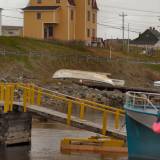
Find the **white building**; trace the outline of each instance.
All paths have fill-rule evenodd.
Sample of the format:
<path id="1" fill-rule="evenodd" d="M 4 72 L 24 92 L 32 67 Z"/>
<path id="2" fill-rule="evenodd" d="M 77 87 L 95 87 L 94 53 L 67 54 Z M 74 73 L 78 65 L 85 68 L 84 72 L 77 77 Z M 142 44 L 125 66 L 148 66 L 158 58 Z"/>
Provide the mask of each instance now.
<path id="1" fill-rule="evenodd" d="M 4 26 L 3 24 L 2 29 L 2 36 L 6 36 L 10 37 L 15 36 L 22 36 L 23 34 L 23 27 L 21 26 Z"/>

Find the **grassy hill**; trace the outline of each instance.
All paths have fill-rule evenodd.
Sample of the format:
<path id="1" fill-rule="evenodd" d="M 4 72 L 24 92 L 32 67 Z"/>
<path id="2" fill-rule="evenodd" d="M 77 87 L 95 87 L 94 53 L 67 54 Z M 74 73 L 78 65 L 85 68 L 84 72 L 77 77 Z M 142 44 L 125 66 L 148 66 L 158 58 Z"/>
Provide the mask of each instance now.
<path id="1" fill-rule="evenodd" d="M 129 54 L 118 52 L 113 52 L 112 57 L 114 61 L 107 61 L 106 58 L 109 57 L 109 51 L 106 49 L 96 49 L 84 47 L 82 44 L 76 43 L 64 43 L 49 41 L 43 41 L 25 38 L 11 37 L 0 37 L 0 79 L 5 79 L 9 81 L 19 81 L 23 76 L 23 81 L 38 83 L 43 84 L 53 83 L 52 75 L 56 70 L 64 68 L 71 69 L 79 69 L 83 70 L 103 72 L 107 72 L 111 73 L 114 78 L 122 79 L 126 80 L 126 84 L 129 86 L 134 86 L 149 87 L 153 85 L 153 80 L 160 80 L 160 65 L 144 64 L 136 64 L 128 62 L 128 60 L 136 61 L 137 60 L 142 60 L 146 62 L 160 60 L 160 56 L 147 57 L 143 55 L 135 54 Z M 121 61 L 117 61 L 116 59 L 121 59 Z M 5 55 L 2 54 L 5 53 Z"/>

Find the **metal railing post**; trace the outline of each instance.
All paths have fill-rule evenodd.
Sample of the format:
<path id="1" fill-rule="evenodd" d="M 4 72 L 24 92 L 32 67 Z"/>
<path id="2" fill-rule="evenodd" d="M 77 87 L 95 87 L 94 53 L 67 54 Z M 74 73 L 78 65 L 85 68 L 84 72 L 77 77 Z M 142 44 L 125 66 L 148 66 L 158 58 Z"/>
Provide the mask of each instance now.
<path id="1" fill-rule="evenodd" d="M 42 89 L 40 88 L 38 88 L 37 101 L 37 105 L 40 106 L 41 105 L 42 97 Z"/>
<path id="2" fill-rule="evenodd" d="M 135 107 L 136 96 L 134 92 L 133 103 L 132 107 Z"/>
<path id="3" fill-rule="evenodd" d="M 35 91 L 35 89 L 33 85 L 31 87 L 31 104 L 34 104 Z"/>
<path id="4" fill-rule="evenodd" d="M 0 93 L 0 100 L 3 101 L 4 99 L 4 92 L 5 92 L 4 88 L 4 84 L 1 84 Z"/>
<path id="5" fill-rule="evenodd" d="M 10 93 L 10 89 L 8 85 L 7 84 L 5 88 L 4 101 L 4 113 L 7 113 L 9 110 L 9 103 Z"/>
<path id="6" fill-rule="evenodd" d="M 102 134 L 105 135 L 106 135 L 107 127 L 107 112 L 105 110 L 103 113 L 103 123 L 102 128 L 103 126 L 102 130 Z"/>
<path id="7" fill-rule="evenodd" d="M 72 107 L 72 102 L 70 101 L 68 101 L 68 107 L 67 120 L 67 124 L 70 125 L 71 125 L 71 121 Z"/>
<path id="8" fill-rule="evenodd" d="M 81 103 L 80 108 L 80 119 L 84 119 L 85 106 L 85 104 L 83 103 Z"/>
<path id="9" fill-rule="evenodd" d="M 13 110 L 13 106 L 14 96 L 14 85 L 12 85 L 14 84 L 10 85 L 10 100 L 9 104 L 10 102 L 9 106 L 9 110 L 12 111 Z"/>
<path id="10" fill-rule="evenodd" d="M 26 112 L 27 110 L 27 98 L 28 100 L 27 94 L 27 90 L 29 90 L 25 88 L 24 90 L 23 97 L 23 111 Z"/>
<path id="11" fill-rule="evenodd" d="M 27 86 L 27 103 L 29 103 L 30 105 L 31 101 L 31 87 L 29 86 Z"/>

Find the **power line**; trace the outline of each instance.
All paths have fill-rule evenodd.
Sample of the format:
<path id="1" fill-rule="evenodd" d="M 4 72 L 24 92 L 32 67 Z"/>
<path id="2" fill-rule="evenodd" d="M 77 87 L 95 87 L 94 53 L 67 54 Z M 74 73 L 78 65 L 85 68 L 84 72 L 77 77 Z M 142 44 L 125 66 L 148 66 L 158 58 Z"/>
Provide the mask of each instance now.
<path id="1" fill-rule="evenodd" d="M 151 13 L 156 14 L 160 14 L 160 12 L 158 11 L 144 10 L 137 9 L 133 8 L 123 7 L 119 6 L 107 5 L 103 5 L 103 7 L 108 7 L 113 8 L 126 10 L 140 12 Z"/>
<path id="2" fill-rule="evenodd" d="M 144 15 L 136 13 L 134 14 L 130 13 L 128 14 L 132 17 L 146 17 L 151 19 L 152 18 L 157 18 L 160 16 L 158 15 L 152 15 L 154 14 L 147 15 L 149 14 Z M 108 15 L 112 14 L 113 15 L 114 14 L 115 15 L 119 13 L 119 11 L 117 10 L 113 10 L 113 8 L 106 8 L 108 9 L 103 10 L 105 9 L 100 9 L 100 13 L 103 14 L 105 14 L 103 12 L 107 13 Z M 109 10 L 112 9 L 112 11 Z"/>
<path id="3" fill-rule="evenodd" d="M 140 19 L 140 20 L 137 19 L 135 20 L 133 18 L 129 18 L 129 19 L 128 18 L 126 20 L 129 21 L 129 23 L 135 22 L 135 23 L 140 23 L 140 24 L 148 25 L 149 24 L 149 25 L 154 22 L 153 21 L 158 20 L 158 16 L 155 16 L 154 18 L 152 17 L 153 19 L 150 19 L 149 21 L 144 21 Z M 111 21 L 114 21 L 114 18 L 111 18 L 109 16 L 105 16 L 104 14 L 99 16 L 100 19 L 102 19 L 105 18 L 107 22 L 109 19 L 111 19 Z M 132 17 L 132 15 L 129 14 L 128 17 Z M 118 17 L 117 17 L 117 20 L 120 20 L 120 19 L 118 19 Z M 119 13 L 117 13 L 117 16 L 118 16 Z M 116 19 L 116 16 L 115 16 L 115 19 Z M 155 19 L 155 18 L 157 18 Z"/>
<path id="4" fill-rule="evenodd" d="M 108 22 L 108 21 L 99 21 L 99 23 L 101 23 L 101 24 L 114 25 L 115 26 L 116 25 L 117 26 L 118 25 L 118 28 L 120 26 L 121 27 L 121 23 L 110 23 L 110 21 Z M 141 24 L 139 27 L 137 25 L 135 27 L 134 24 L 132 24 L 132 27 L 129 27 L 132 28 L 133 30 L 137 30 L 138 29 L 138 31 L 142 31 L 142 27 L 140 27 L 140 26 L 142 26 Z M 143 25 L 143 27 L 147 28 L 150 27 L 150 25 Z M 128 28 L 128 25 L 125 25 L 125 29 Z M 130 23 L 130 22 L 127 22 L 127 23 Z M 134 26 L 134 27 L 133 26 Z"/>
<path id="5" fill-rule="evenodd" d="M 153 23 L 153 20 L 149 22 L 149 21 L 138 20 L 130 19 L 127 18 L 127 20 L 129 20 L 133 22 L 135 22 L 141 24 L 148 24 Z"/>
<path id="6" fill-rule="evenodd" d="M 104 27 L 111 28 L 115 29 L 122 30 L 122 27 L 116 27 L 118 26 L 109 25 L 100 23 L 96 23 L 99 25 Z M 129 31 L 133 33 L 139 34 L 140 32 L 133 30 L 130 29 Z M 125 28 L 125 31 L 127 31 L 129 30 Z"/>
<path id="7" fill-rule="evenodd" d="M 131 14 L 130 16 L 137 17 L 144 17 L 153 18 L 157 18 L 159 16 L 157 15 L 136 15 L 138 14 L 134 15 Z"/>
<path id="8" fill-rule="evenodd" d="M 2 15 L 2 17 L 10 18 L 19 19 L 23 19 L 25 18 L 11 16 L 7 15 Z"/>
<path id="9" fill-rule="evenodd" d="M 16 8 L 8 9 L 10 8 L 3 8 L 3 10 L 10 11 L 18 12 L 22 14 L 24 12 L 20 9 Z"/>

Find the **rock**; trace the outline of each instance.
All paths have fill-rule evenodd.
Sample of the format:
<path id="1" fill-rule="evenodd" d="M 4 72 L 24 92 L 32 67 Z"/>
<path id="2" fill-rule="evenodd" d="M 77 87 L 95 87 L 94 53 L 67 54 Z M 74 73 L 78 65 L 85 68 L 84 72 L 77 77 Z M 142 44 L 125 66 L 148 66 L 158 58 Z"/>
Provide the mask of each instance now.
<path id="1" fill-rule="evenodd" d="M 86 87 L 88 86 L 83 86 L 75 84 L 64 84 L 62 83 L 61 85 L 57 85 L 49 86 L 48 85 L 49 89 L 57 91 L 64 94 L 79 98 L 84 99 L 85 99 L 99 103 L 112 106 L 115 107 L 123 107 L 125 95 L 121 92 L 117 90 L 113 91 L 102 90 Z M 58 101 L 55 103 L 54 101 L 54 105 L 58 105 L 58 106 L 62 105 L 62 102 Z M 53 102 L 48 102 L 46 103 L 51 103 L 53 106 Z"/>

